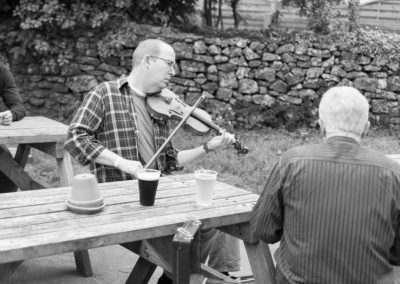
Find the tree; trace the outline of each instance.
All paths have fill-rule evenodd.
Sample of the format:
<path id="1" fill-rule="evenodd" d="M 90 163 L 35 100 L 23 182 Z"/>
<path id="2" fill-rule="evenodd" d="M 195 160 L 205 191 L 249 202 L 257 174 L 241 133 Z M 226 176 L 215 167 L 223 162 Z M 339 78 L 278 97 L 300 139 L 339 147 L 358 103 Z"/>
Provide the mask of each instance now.
<path id="1" fill-rule="evenodd" d="M 282 6 L 289 6 L 294 7 L 299 9 L 299 14 L 302 16 L 306 16 L 309 20 L 308 24 L 309 28 L 318 33 L 330 33 L 330 19 L 335 18 L 335 11 L 333 8 L 339 4 L 342 0 L 282 0 Z"/>
<path id="2" fill-rule="evenodd" d="M 212 14 L 213 2 L 216 0 L 204 0 L 203 4 L 204 14 L 204 18 L 206 26 L 211 27 L 213 27 L 213 21 Z"/>
<path id="3" fill-rule="evenodd" d="M 203 4 L 204 20 L 206 26 L 213 28 L 218 28 L 219 25 L 221 25 L 221 28 L 224 29 L 223 23 L 222 6 L 223 2 L 227 3 L 231 6 L 233 14 L 234 23 L 234 27 L 237 28 L 242 20 L 242 19 L 237 9 L 240 0 L 204 0 Z M 215 27 L 213 23 L 213 10 L 216 10 L 215 7 L 218 1 L 218 10 L 217 8 L 218 13 L 215 25 Z"/>
<path id="4" fill-rule="evenodd" d="M 233 15 L 234 20 L 234 24 L 235 28 L 238 28 L 239 25 L 241 20 L 240 14 L 238 13 L 237 8 L 240 0 L 231 0 L 231 4 Z"/>

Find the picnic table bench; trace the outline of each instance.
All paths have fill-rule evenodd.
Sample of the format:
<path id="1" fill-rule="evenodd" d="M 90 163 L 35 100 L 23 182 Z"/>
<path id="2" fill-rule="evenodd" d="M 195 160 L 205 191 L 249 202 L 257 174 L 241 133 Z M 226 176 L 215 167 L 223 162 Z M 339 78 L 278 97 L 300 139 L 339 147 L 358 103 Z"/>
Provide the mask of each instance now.
<path id="1" fill-rule="evenodd" d="M 213 204 L 207 207 L 197 206 L 195 199 L 195 180 L 193 174 L 186 174 L 161 177 L 154 207 L 146 207 L 139 205 L 138 185 L 136 180 L 98 184 L 106 205 L 102 212 L 90 215 L 75 214 L 67 210 L 65 202 L 69 196 L 71 187 L 54 188 L 37 191 L 27 191 L 2 194 L 0 201 L 0 265 L 22 260 L 117 244 L 122 244 L 141 256 L 132 271 L 126 283 L 147 283 L 157 265 L 174 275 L 175 283 L 190 283 L 181 281 L 190 274 L 193 283 L 202 283 L 204 276 L 215 276 L 215 272 L 200 263 L 196 253 L 185 259 L 191 264 L 174 260 L 177 251 L 173 244 L 173 237 L 179 227 L 190 218 L 201 221 L 203 229 L 216 228 L 243 240 L 247 251 L 255 282 L 259 284 L 274 283 L 274 266 L 268 245 L 253 238 L 249 229 L 249 215 L 259 195 L 221 182 L 217 182 Z"/>

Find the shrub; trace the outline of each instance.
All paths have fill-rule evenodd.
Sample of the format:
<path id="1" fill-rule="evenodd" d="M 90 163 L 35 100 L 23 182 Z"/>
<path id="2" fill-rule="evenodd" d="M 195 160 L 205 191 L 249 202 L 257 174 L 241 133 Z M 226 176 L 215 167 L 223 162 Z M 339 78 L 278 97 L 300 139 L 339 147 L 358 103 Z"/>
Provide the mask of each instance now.
<path id="1" fill-rule="evenodd" d="M 172 23 L 181 23 L 186 21 L 186 15 L 194 12 L 196 0 L 173 0 L 169 1 L 153 0 L 138 0 L 134 1 L 126 0 L 101 1 L 85 0 L 19 0 L 21 1 L 0 0 L 0 14 L 14 18 L 18 27 L 6 36 L 3 43 L 9 46 L 12 53 L 16 56 L 29 52 L 37 56 L 47 56 L 51 55 L 56 58 L 57 64 L 62 65 L 67 62 L 73 55 L 73 47 L 66 40 L 76 36 L 76 27 L 83 28 L 98 29 L 104 27 L 108 24 L 122 23 L 132 21 L 162 25 L 168 25 Z"/>
<path id="2" fill-rule="evenodd" d="M 308 25 L 310 29 L 318 33 L 326 34 L 331 31 L 330 26 L 330 19 L 337 18 L 337 11 L 333 8 L 342 0 L 282 0 L 282 6 L 289 6 L 294 7 L 299 9 L 299 14 L 302 16 L 306 16 L 309 20 Z"/>

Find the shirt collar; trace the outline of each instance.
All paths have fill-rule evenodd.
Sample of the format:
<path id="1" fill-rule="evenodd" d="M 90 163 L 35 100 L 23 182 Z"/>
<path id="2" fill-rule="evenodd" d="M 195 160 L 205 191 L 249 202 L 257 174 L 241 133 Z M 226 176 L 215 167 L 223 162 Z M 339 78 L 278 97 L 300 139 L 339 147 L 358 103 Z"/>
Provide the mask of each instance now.
<path id="1" fill-rule="evenodd" d="M 125 74 L 124 74 L 120 76 L 116 81 L 119 89 L 121 89 L 124 85 L 128 84 L 127 78 Z"/>
<path id="2" fill-rule="evenodd" d="M 145 98 L 146 97 L 146 93 L 141 90 L 140 90 L 133 86 L 129 86 L 137 96 L 141 98 Z"/>
<path id="3" fill-rule="evenodd" d="M 327 139 L 328 144 L 330 142 L 345 142 L 360 145 L 360 143 L 356 140 L 353 138 L 345 136 L 332 136 Z"/>
<path id="4" fill-rule="evenodd" d="M 129 86 L 129 81 L 128 83 L 127 76 L 124 74 L 116 80 L 118 85 L 118 88 L 121 89 L 123 87 L 127 87 L 128 89 L 132 89 L 132 91 L 140 97 L 143 98 L 146 96 L 146 93 L 138 89 L 133 86 Z"/>

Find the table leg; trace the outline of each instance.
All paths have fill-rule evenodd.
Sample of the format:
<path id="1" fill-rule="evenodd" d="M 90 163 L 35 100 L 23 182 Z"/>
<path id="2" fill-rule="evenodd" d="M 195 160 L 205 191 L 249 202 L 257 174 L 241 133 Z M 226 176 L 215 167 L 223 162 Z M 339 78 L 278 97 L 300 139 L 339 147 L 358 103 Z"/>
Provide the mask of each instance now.
<path id="1" fill-rule="evenodd" d="M 67 186 L 71 185 L 73 177 L 73 170 L 71 161 L 70 156 L 67 152 L 64 152 L 64 156 L 61 158 L 57 158 L 57 164 L 59 172 L 60 178 L 60 186 Z M 77 271 L 85 277 L 90 277 L 94 275 L 92 270 L 91 263 L 89 255 L 88 250 L 78 251 L 74 252 L 76 267 Z"/>
<path id="2" fill-rule="evenodd" d="M 70 186 L 72 183 L 73 178 L 74 174 L 73 173 L 73 169 L 70 155 L 66 152 L 65 151 L 63 157 L 55 159 L 57 160 L 57 164 L 60 177 L 60 185 L 63 186 Z"/>
<path id="3" fill-rule="evenodd" d="M 271 254 L 269 248 L 267 244 L 261 241 L 254 243 L 249 243 L 245 241 L 244 243 L 247 251 L 248 257 L 255 281 L 256 284 L 276 284 L 275 273 L 275 268 Z"/>
<path id="4" fill-rule="evenodd" d="M 21 165 L 16 161 L 14 159 L 10 153 L 3 150 L 0 150 L 0 171 L 4 173 L 8 178 L 22 190 L 32 190 L 46 188 L 40 184 L 35 181 L 26 173 Z"/>
<path id="5" fill-rule="evenodd" d="M 84 250 L 82 251 L 78 251 L 74 252 L 74 254 L 76 266 L 77 271 L 85 277 L 92 277 L 93 275 L 90 259 L 89 255 L 88 250 Z"/>
<path id="6" fill-rule="evenodd" d="M 6 263 L 4 264 L 0 264 L 0 283 L 7 283 L 7 281 L 6 281 L 14 272 L 22 262 L 23 261 L 15 261 L 17 262 Z"/>
<path id="7" fill-rule="evenodd" d="M 25 168 L 30 152 L 31 147 L 29 145 L 25 144 L 19 144 L 17 148 L 17 151 L 15 155 L 14 160 L 18 162 L 21 166 L 23 168 Z"/>
<path id="8" fill-rule="evenodd" d="M 174 238 L 173 243 L 173 251 L 174 249 L 173 258 L 173 284 L 185 284 L 190 282 L 190 265 L 191 261 L 190 256 L 191 240 L 177 239 Z"/>
<path id="9" fill-rule="evenodd" d="M 251 268 L 254 275 L 254 279 L 256 284 L 276 284 L 275 273 L 275 266 L 268 245 L 260 240 L 254 238 L 251 232 L 250 225 L 249 222 L 217 228 L 224 232 L 240 239 L 244 241 L 245 246 L 248 256 Z"/>
<path id="10" fill-rule="evenodd" d="M 128 284 L 147 284 L 150 279 L 152 276 L 157 266 L 151 262 L 141 257 L 139 257 L 139 258 L 125 283 Z"/>

